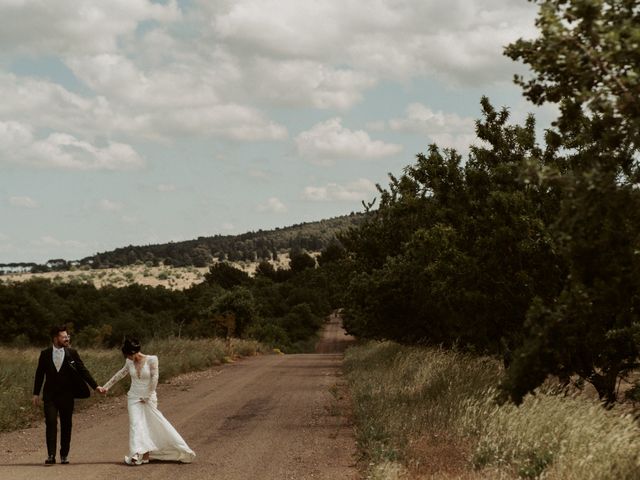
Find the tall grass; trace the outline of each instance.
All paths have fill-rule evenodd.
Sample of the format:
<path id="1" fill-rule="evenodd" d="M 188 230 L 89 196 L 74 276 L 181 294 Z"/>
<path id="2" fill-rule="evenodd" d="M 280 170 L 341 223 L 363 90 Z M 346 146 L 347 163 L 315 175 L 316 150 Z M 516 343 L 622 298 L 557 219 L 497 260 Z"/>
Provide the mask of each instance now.
<path id="1" fill-rule="evenodd" d="M 493 398 L 502 372 L 499 364 L 493 360 L 444 350 L 404 347 L 388 342 L 370 344 L 347 350 L 345 366 L 353 397 L 357 439 L 370 478 L 400 478 L 418 474 L 435 476 L 427 478 L 528 478 L 592 480 L 601 479 L 640 479 L 640 428 L 634 419 L 615 408 L 609 411 L 591 399 L 569 397 L 540 392 L 526 397 L 522 405 L 498 405 Z"/>
<path id="2" fill-rule="evenodd" d="M 172 377 L 186 372 L 206 369 L 217 364 L 224 363 L 237 356 L 249 356 L 266 350 L 256 341 L 234 339 L 227 341 L 220 339 L 208 339 L 190 340 L 174 339 L 152 340 L 143 346 L 143 353 L 158 355 L 160 363 L 160 382 L 165 381 Z M 40 350 L 31 347 L 23 349 L 0 347 L 0 432 L 25 427 L 35 420 L 42 417 L 41 409 L 35 409 L 31 404 L 34 376 Z M 123 357 L 119 350 L 79 349 L 81 358 L 96 381 L 100 384 L 105 383 L 124 363 Z M 114 386 L 109 394 L 122 394 L 128 389 L 128 381 L 121 381 Z M 95 396 L 91 399 L 78 401 L 77 405 L 81 406 L 95 402 Z"/>

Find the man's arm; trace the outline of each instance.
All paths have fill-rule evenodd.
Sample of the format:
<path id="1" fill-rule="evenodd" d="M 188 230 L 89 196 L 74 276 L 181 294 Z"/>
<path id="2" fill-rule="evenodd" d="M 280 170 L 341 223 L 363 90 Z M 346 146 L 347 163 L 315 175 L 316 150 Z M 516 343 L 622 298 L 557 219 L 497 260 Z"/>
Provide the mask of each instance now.
<path id="1" fill-rule="evenodd" d="M 88 385 L 89 384 L 93 390 L 97 390 L 96 389 L 98 385 L 90 373 L 85 366 L 76 350 L 69 349 L 71 359 L 75 361 L 74 365 L 76 370 Z"/>
<path id="2" fill-rule="evenodd" d="M 44 354 L 42 351 L 39 358 L 35 376 L 34 383 L 32 402 L 35 407 L 39 406 L 39 397 L 43 382 L 44 382 L 45 371 L 44 360 Z"/>

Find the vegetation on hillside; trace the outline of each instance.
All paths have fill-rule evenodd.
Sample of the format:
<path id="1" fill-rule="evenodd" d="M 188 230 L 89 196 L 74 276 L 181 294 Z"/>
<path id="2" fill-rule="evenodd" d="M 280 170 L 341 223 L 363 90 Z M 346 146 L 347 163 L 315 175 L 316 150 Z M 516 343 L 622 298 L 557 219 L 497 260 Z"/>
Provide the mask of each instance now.
<path id="1" fill-rule="evenodd" d="M 220 261 L 248 261 L 277 260 L 278 252 L 306 250 L 318 252 L 324 249 L 334 241 L 337 233 L 350 227 L 357 226 L 366 216 L 358 212 L 352 214 L 314 222 L 309 222 L 267 231 L 260 230 L 237 235 L 217 235 L 210 237 L 199 237 L 194 240 L 153 245 L 122 247 L 109 252 L 103 252 L 81 260 L 80 264 L 88 264 L 95 268 L 100 268 L 135 264 L 139 262 L 154 264 L 162 263 L 166 265 L 203 267 L 209 265 L 214 258 Z"/>
<path id="2" fill-rule="evenodd" d="M 367 214 L 351 212 L 351 214 L 318 221 L 303 223 L 271 230 L 261 230 L 235 235 L 218 235 L 177 242 L 139 246 L 131 245 L 100 253 L 78 260 L 52 259 L 43 264 L 31 262 L 10 263 L 0 264 L 0 274 L 29 272 L 34 273 L 64 271 L 74 268 L 90 268 L 99 269 L 134 265 L 188 267 L 207 267 L 214 261 L 247 262 L 278 260 L 278 255 L 284 252 L 304 250 L 314 252 L 319 252 L 333 243 L 338 233 L 351 227 L 359 225 Z"/>
<path id="3" fill-rule="evenodd" d="M 254 277 L 225 262 L 214 264 L 201 282 L 183 290 L 174 290 L 131 283 L 121 287 L 105 286 L 97 288 L 91 283 L 72 282 L 64 283 L 37 278 L 17 283 L 0 283 L 0 321 L 6 333 L 2 343 L 18 346 L 43 345 L 49 341 L 47 332 L 54 323 L 65 323 L 73 333 L 75 345 L 89 347 L 111 347 L 119 345 L 126 334 L 143 339 L 175 337 L 182 338 L 230 337 L 253 338 L 287 352 L 312 350 L 317 331 L 328 314 L 342 303 L 341 282 L 334 281 L 344 277 L 344 250 L 334 242 L 318 257 L 319 267 L 315 258 L 303 251 L 291 252 L 290 268 L 275 268 L 268 262 L 261 262 Z"/>

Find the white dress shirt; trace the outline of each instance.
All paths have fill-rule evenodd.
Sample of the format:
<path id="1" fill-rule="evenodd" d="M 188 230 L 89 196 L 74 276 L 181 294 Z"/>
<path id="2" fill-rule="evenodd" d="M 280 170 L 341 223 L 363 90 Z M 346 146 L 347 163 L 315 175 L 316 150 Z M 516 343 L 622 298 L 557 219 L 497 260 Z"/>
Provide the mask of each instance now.
<path id="1" fill-rule="evenodd" d="M 64 348 L 58 348 L 54 346 L 53 347 L 53 361 L 57 371 L 59 372 L 64 360 L 65 353 Z"/>

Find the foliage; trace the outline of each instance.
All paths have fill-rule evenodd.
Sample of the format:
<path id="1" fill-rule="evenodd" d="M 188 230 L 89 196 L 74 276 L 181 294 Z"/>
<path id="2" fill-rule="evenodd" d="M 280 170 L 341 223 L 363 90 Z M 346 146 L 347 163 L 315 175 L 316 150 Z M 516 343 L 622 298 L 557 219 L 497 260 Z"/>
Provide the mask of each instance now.
<path id="1" fill-rule="evenodd" d="M 251 292 L 245 287 L 236 286 L 223 294 L 216 299 L 212 308 L 212 313 L 223 322 L 228 329 L 227 336 L 237 336 L 242 337 L 248 325 L 254 322 L 256 318 L 256 307 L 254 298 Z"/>
<path id="2" fill-rule="evenodd" d="M 539 38 L 518 41 L 506 48 L 506 54 L 531 66 L 533 79 L 515 78 L 533 103 L 558 102 L 561 116 L 545 134 L 545 148 L 538 147 L 532 116 L 522 125 L 508 125 L 508 110 L 497 111 L 483 98 L 481 119 L 475 126 L 480 145 L 472 147 L 466 163 L 456 152 L 432 146 L 398 177 L 390 175 L 389 189 L 380 188 L 380 203 L 362 225 L 339 237 L 354 265 L 346 300 L 347 326 L 354 333 L 363 337 L 392 339 L 413 344 L 440 344 L 488 354 L 500 354 L 509 369 L 502 388 L 518 403 L 551 373 L 566 379 L 575 374 L 594 385 L 603 401 L 612 403 L 617 379 L 636 366 L 640 351 L 640 175 L 638 160 L 640 49 L 640 13 L 636 3 L 623 0 L 540 0 Z"/>
<path id="3" fill-rule="evenodd" d="M 321 268 L 308 268 L 316 261 L 309 255 L 301 251 L 299 270 L 266 268 L 254 278 L 227 263 L 216 263 L 205 276 L 204 281 L 182 291 L 132 284 L 117 288 L 113 286 L 97 288 L 91 283 L 50 281 L 43 278 L 14 283 L 0 283 L 0 320 L 5 328 L 4 342 L 17 346 L 44 345 L 49 343 L 48 332 L 52 324 L 65 323 L 73 334 L 75 344 L 82 347 L 112 347 L 120 344 L 124 336 L 135 336 L 144 341 L 169 337 L 186 338 L 225 337 L 236 336 L 261 340 L 286 352 L 312 348 L 322 319 L 337 307 L 347 278 L 335 261 Z M 343 281 L 339 286 L 334 279 Z"/>
<path id="4" fill-rule="evenodd" d="M 205 276 L 205 281 L 210 284 L 216 284 L 225 289 L 228 289 L 249 283 L 249 275 L 245 272 L 225 262 L 221 262 L 213 265 Z"/>
<path id="5" fill-rule="evenodd" d="M 561 104 L 561 115 L 557 122 L 559 132 L 565 137 L 565 141 L 576 146 L 595 142 L 628 157 L 628 151 L 638 148 L 640 139 L 640 105 L 637 100 L 640 93 L 640 77 L 638 70 L 640 63 L 640 10 L 635 0 L 537 0 L 540 9 L 536 24 L 541 34 L 534 40 L 518 40 L 506 48 L 505 53 L 514 60 L 521 60 L 531 67 L 535 75 L 530 80 L 516 75 L 516 83 L 522 86 L 526 97 L 537 105 L 548 102 Z M 592 113 L 588 118 L 583 115 L 585 107 Z"/>
<path id="6" fill-rule="evenodd" d="M 315 268 L 316 262 L 314 258 L 306 252 L 302 251 L 297 252 L 292 252 L 290 255 L 290 263 L 289 267 L 292 272 L 297 273 L 309 268 Z"/>
<path id="7" fill-rule="evenodd" d="M 468 161 L 463 166 L 460 156 L 450 150 L 441 151 L 433 145 L 427 155 L 419 154 L 416 164 L 406 168 L 400 178 L 391 177 L 389 190 L 380 189 L 381 203 L 374 216 L 360 228 L 341 238 L 356 259 L 360 272 L 352 280 L 347 313 L 347 326 L 356 334 L 413 343 L 453 345 L 489 353 L 505 352 L 519 342 L 518 336 L 531 300 L 536 296 L 549 299 L 557 292 L 562 268 L 552 250 L 544 223 L 557 207 L 556 198 L 544 196 L 536 185 L 525 184 L 519 172 L 530 161 L 545 162 L 545 153 L 536 146 L 533 119 L 529 118 L 524 126 L 507 125 L 507 110 L 495 111 L 487 99 L 482 100 L 484 120 L 477 123 L 478 137 L 486 142 L 484 146 L 474 147 Z"/>
<path id="8" fill-rule="evenodd" d="M 636 367 L 640 348 L 640 256 L 640 205 L 638 151 L 640 112 L 638 105 L 640 66 L 640 14 L 636 2 L 614 0 L 566 1 L 542 1 L 538 23 L 542 35 L 533 41 L 521 40 L 507 47 L 506 54 L 530 65 L 536 77 L 526 82 L 518 78 L 527 96 L 536 103 L 551 102 L 560 104 L 561 114 L 552 133 L 564 150 L 561 160 L 545 171 L 540 165 L 532 166 L 529 177 L 544 188 L 556 188 L 562 193 L 558 217 L 548 225 L 556 250 L 568 268 L 561 292 L 554 298 L 540 299 L 533 304 L 527 320 L 528 334 L 504 385 L 516 401 L 541 382 L 549 372 L 567 377 L 576 373 L 595 386 L 602 400 L 610 404 L 616 397 L 615 387 L 619 376 Z"/>

